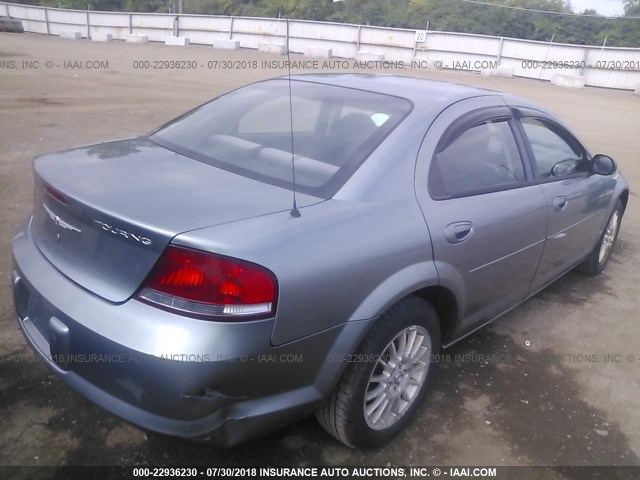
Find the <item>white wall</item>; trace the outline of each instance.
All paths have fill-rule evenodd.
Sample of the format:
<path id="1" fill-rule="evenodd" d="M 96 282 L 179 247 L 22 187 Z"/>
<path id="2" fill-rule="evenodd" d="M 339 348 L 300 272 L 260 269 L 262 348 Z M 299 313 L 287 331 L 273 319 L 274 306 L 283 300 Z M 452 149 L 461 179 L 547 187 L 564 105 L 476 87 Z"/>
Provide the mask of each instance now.
<path id="1" fill-rule="evenodd" d="M 549 80 L 554 74 L 584 75 L 586 85 L 631 90 L 640 85 L 640 49 L 590 47 L 448 32 L 428 32 L 423 42 L 416 43 L 416 30 L 321 22 L 291 20 L 289 27 L 289 47 L 292 52 L 302 53 L 306 47 L 319 47 L 332 48 L 334 57 L 355 58 L 358 51 L 382 54 L 387 61 L 411 62 L 415 56 L 442 62 L 443 68 L 480 69 L 475 62 L 489 61 L 513 68 L 515 75 L 534 79 Z M 242 48 L 257 48 L 259 42 L 286 44 L 286 23 L 283 19 L 142 13 L 91 12 L 0 3 L 0 14 L 22 19 L 25 31 L 39 33 L 58 35 L 64 30 L 79 30 L 82 36 L 111 33 L 114 39 L 124 40 L 128 33 L 145 34 L 152 41 L 162 42 L 177 29 L 179 35 L 188 37 L 193 44 L 212 44 L 214 40 L 231 38 L 239 41 Z M 561 68 L 551 62 L 562 62 Z"/>

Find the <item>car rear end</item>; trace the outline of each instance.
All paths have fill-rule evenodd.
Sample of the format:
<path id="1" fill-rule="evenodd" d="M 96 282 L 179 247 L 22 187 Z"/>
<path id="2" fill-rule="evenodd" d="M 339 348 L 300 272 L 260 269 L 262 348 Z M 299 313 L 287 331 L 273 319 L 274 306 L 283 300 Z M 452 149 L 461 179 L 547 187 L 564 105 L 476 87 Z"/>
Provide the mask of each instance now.
<path id="1" fill-rule="evenodd" d="M 296 375 L 282 377 L 282 363 L 258 362 L 258 358 L 285 355 L 327 340 L 327 335 L 305 341 L 306 347 L 291 345 L 275 349 L 270 343 L 278 292 L 277 278 L 267 269 L 249 262 L 171 245 L 172 239 L 181 232 L 226 221 L 286 210 L 291 196 L 285 190 L 243 178 L 176 155 L 139 138 L 126 143 L 140 151 L 132 158 L 92 159 L 90 147 L 39 158 L 34 162 L 35 190 L 33 215 L 18 228 L 12 241 L 14 264 L 12 287 L 19 326 L 38 357 L 66 383 L 106 409 L 141 427 L 172 435 L 195 437 L 212 434 L 220 444 L 232 444 L 277 422 L 281 415 L 294 415 L 298 406 L 318 402 L 318 394 L 305 379 L 313 378 L 313 361 L 288 363 Z M 248 185 L 236 186 L 236 191 L 258 191 L 262 202 L 243 206 L 242 198 L 234 198 L 223 188 L 190 195 L 177 191 L 174 177 L 171 192 L 161 171 L 146 162 L 177 169 L 191 178 L 190 187 L 201 190 L 207 184 L 240 182 Z M 217 202 L 219 207 L 202 216 L 195 202 Z M 268 400 L 288 392 L 291 398 L 284 414 L 280 402 Z M 162 195 L 139 202 L 146 190 L 160 191 Z M 322 200 L 301 195 L 302 206 Z M 118 179 L 118 170 L 126 168 L 127 178 Z M 236 425 L 234 418 L 256 417 Z M 140 195 L 130 194 L 135 187 Z"/>
<path id="2" fill-rule="evenodd" d="M 88 291 L 60 273 L 37 248 L 32 232 L 33 220 L 29 220 L 19 228 L 13 240 L 14 264 L 12 283 L 20 328 L 36 353 L 64 382 L 98 404 L 128 421 L 148 429 L 167 434 L 188 437 L 210 436 L 222 445 L 234 444 L 284 420 L 309 411 L 320 399 L 318 391 L 309 385 L 322 362 L 322 357 L 314 358 L 314 352 L 327 352 L 339 331 L 326 332 L 277 348 L 270 344 L 274 321 L 273 317 L 249 321 L 209 321 L 177 314 L 134 299 L 118 304 L 106 300 Z M 304 361 L 295 361 L 305 351 Z"/>
<path id="3" fill-rule="evenodd" d="M 324 133 L 342 138 L 351 153 L 341 160 L 338 149 L 329 159 L 317 158 L 322 146 L 305 130 L 299 137 L 307 149 L 295 155 L 285 150 L 288 132 L 228 133 L 229 113 L 274 99 L 274 90 L 260 85 L 259 92 L 232 109 L 234 95 L 212 113 L 204 107 L 168 126 L 152 136 L 83 147 L 41 157 L 34 161 L 35 192 L 33 214 L 17 230 L 12 241 L 14 265 L 12 285 L 19 326 L 36 353 L 67 384 L 106 409 L 136 425 L 162 433 L 186 437 L 209 436 L 224 446 L 233 444 L 314 411 L 340 375 L 340 368 L 327 361 L 328 355 L 350 353 L 372 321 L 346 322 L 346 318 L 332 320 L 335 324 L 327 328 L 316 325 L 297 326 L 303 334 L 292 334 L 283 342 L 272 342 L 281 292 L 276 271 L 228 252 L 222 256 L 213 248 L 182 247 L 178 238 L 188 233 L 271 217 L 288 220 L 292 204 L 291 159 L 295 157 L 299 167 L 297 206 L 302 209 L 321 204 L 341 186 L 410 109 L 405 102 L 392 102 L 387 110 L 371 110 L 367 93 L 350 93 L 355 99 L 345 118 L 334 114 L 336 126 Z M 343 92 L 304 84 L 299 98 L 332 99 L 335 113 L 345 105 Z M 367 135 L 374 135 L 373 143 L 359 145 L 344 129 L 355 118 L 367 124 Z M 256 241 L 264 245 L 282 245 L 283 238 L 270 238 L 270 232 L 256 231 Z M 221 132 L 197 136 L 193 134 L 194 125 L 218 125 Z M 275 118 L 258 111 L 258 128 L 270 128 Z M 278 80 L 275 89 L 279 99 L 289 99 L 289 89 Z M 294 319 L 279 317 L 281 323 L 305 321 L 297 310 Z"/>

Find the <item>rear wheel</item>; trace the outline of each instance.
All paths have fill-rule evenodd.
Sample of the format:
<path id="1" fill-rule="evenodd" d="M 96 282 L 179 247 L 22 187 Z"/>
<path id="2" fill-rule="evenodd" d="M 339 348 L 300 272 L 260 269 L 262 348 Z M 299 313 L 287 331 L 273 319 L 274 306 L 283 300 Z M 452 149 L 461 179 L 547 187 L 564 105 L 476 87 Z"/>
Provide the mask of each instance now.
<path id="1" fill-rule="evenodd" d="M 604 271 L 607 265 L 614 247 L 619 232 L 623 211 L 622 201 L 618 200 L 609 218 L 608 222 L 600 239 L 593 251 L 589 254 L 581 265 L 581 270 L 588 275 L 596 275 Z"/>
<path id="2" fill-rule="evenodd" d="M 349 362 L 335 392 L 317 415 L 320 424 L 337 439 L 352 447 L 372 447 L 386 442 L 404 427 L 420 404 L 426 392 L 426 387 L 432 371 L 432 355 L 440 350 L 440 329 L 436 312 L 428 303 L 417 297 L 407 297 L 390 308 L 375 324 Z"/>

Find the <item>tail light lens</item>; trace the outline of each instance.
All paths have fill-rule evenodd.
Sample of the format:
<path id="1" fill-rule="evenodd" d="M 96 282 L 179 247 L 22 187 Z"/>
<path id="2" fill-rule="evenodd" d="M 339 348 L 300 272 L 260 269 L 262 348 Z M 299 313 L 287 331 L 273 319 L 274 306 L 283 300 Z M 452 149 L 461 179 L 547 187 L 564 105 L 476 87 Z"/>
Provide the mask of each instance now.
<path id="1" fill-rule="evenodd" d="M 214 317 L 224 319 L 252 319 L 269 317 L 275 314 L 277 283 L 273 274 L 266 269 L 255 264 L 231 258 L 170 245 L 165 251 L 137 294 L 138 299 L 154 305 L 186 315 L 200 317 Z"/>
<path id="2" fill-rule="evenodd" d="M 66 206 L 69 206 L 68 202 L 64 196 L 59 192 L 48 185 L 45 185 L 44 188 L 45 192 L 51 196 L 53 198 L 62 204 Z"/>

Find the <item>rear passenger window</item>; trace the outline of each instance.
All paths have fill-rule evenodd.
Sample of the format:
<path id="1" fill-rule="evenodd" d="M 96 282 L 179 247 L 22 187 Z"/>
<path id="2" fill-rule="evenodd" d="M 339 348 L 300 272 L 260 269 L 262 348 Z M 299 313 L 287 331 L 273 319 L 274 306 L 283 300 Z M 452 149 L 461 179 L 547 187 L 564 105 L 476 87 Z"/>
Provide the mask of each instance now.
<path id="1" fill-rule="evenodd" d="M 429 181 L 431 194 L 436 198 L 444 198 L 479 193 L 496 188 L 505 188 L 526 182 L 522 161 L 510 127 L 507 120 L 499 121 L 488 121 L 470 128 L 436 153 L 433 157 Z"/>

